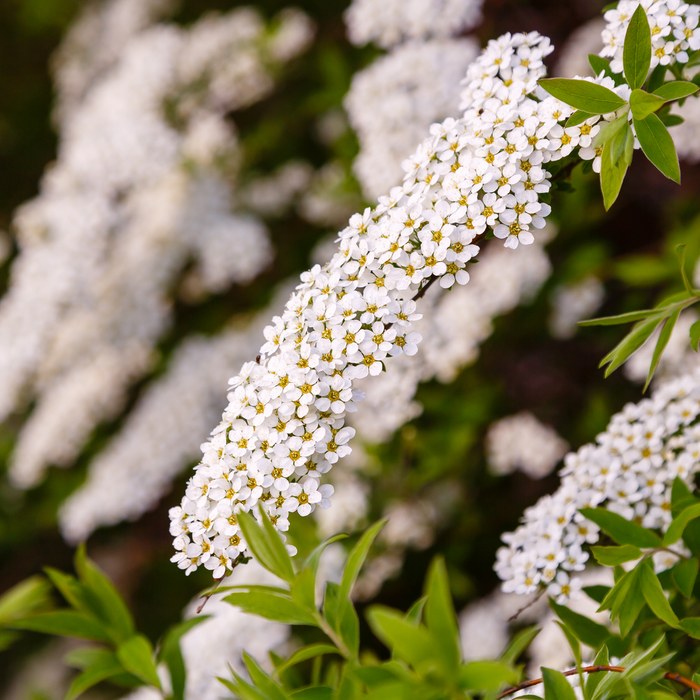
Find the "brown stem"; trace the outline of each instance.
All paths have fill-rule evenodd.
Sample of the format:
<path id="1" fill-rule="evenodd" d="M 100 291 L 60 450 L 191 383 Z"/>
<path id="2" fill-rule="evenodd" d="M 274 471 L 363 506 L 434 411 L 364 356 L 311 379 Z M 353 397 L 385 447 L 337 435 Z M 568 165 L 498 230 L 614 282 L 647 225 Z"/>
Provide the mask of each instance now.
<path id="1" fill-rule="evenodd" d="M 241 563 L 244 555 L 239 555 L 237 559 L 233 561 L 231 571 L 226 573 L 220 578 L 215 580 L 215 584 L 205 596 L 203 601 L 198 607 L 195 614 L 200 614 L 208 601 L 213 595 L 216 591 L 218 587 L 224 579 L 228 577 L 235 567 Z"/>
<path id="2" fill-rule="evenodd" d="M 531 607 L 540 600 L 540 599 L 545 592 L 547 588 L 541 588 L 537 595 L 531 601 L 521 608 L 513 615 L 508 619 L 508 623 L 516 621 L 520 614 Z"/>
<path id="3" fill-rule="evenodd" d="M 677 682 L 695 691 L 700 691 L 700 685 L 689 679 L 684 677 L 677 673 L 667 672 L 664 676 L 665 679 Z M 625 667 L 602 665 L 596 665 L 582 668 L 579 671 L 583 673 L 612 672 L 620 673 L 626 671 Z M 529 688 L 542 683 L 544 679 L 541 678 L 533 680 L 527 681 L 505 691 L 499 695 L 499 699 L 513 694 L 521 690 Z M 573 676 L 579 673 L 577 668 L 562 672 L 564 676 Z"/>

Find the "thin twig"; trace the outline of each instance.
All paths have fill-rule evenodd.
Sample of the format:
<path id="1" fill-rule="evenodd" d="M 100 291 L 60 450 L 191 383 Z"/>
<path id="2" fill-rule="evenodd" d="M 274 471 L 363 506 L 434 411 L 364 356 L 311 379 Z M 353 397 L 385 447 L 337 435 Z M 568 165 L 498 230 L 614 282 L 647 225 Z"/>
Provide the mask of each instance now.
<path id="1" fill-rule="evenodd" d="M 684 677 L 677 673 L 667 672 L 664 676 L 665 679 L 677 682 L 695 691 L 700 691 L 700 685 L 689 679 Z M 611 672 L 621 673 L 625 671 L 626 667 L 603 665 L 595 665 L 581 668 L 580 672 L 584 673 Z M 499 699 L 506 697 L 520 691 L 542 683 L 544 679 L 540 678 L 533 680 L 527 681 L 505 691 L 499 695 Z M 562 672 L 564 676 L 572 676 L 579 673 L 577 668 Z"/>
<path id="2" fill-rule="evenodd" d="M 214 594 L 223 580 L 228 577 L 235 567 L 239 565 L 242 561 L 243 555 L 239 555 L 233 562 L 232 565 L 231 572 L 227 572 L 221 577 L 215 580 L 215 584 L 205 596 L 203 601 L 198 607 L 195 614 L 200 614 L 208 601 Z"/>
<path id="3" fill-rule="evenodd" d="M 531 601 L 521 608 L 513 615 L 508 619 L 508 623 L 516 621 L 520 614 L 527 610 L 540 600 L 540 599 L 544 594 L 547 589 L 543 587 Z"/>

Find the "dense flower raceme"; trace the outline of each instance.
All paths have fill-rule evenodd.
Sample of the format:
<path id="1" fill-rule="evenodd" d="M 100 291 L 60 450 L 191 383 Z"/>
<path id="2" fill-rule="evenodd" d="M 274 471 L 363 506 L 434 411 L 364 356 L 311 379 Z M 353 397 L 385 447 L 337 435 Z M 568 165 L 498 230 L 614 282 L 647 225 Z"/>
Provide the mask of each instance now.
<path id="1" fill-rule="evenodd" d="M 475 239 L 490 230 L 511 249 L 534 241 L 532 229 L 543 227 L 550 208 L 538 196 L 551 188 L 544 165 L 570 154 L 576 146 L 589 147 L 599 125 L 585 123 L 566 130 L 558 123 L 571 115 L 572 109 L 539 91 L 540 102 L 528 96 L 538 91 L 537 80 L 545 74 L 543 59 L 552 49 L 548 39 L 536 34 L 507 36 L 492 42 L 468 71 L 462 98 L 465 116 L 431 127 L 431 135 L 405 165 L 407 175 L 403 185 L 381 199 L 377 209 L 353 216 L 348 227 L 340 233 L 340 250 L 328 265 L 307 271 L 283 313 L 266 330 L 266 342 L 257 361 L 248 363 L 231 382 L 230 404 L 210 441 L 203 446 L 204 458 L 188 486 L 182 505 L 171 512 L 178 566 L 191 572 L 202 563 L 220 577 L 246 547 L 237 525 L 236 512 L 262 504 L 279 528 L 286 531 L 290 512 L 308 515 L 316 505 L 327 506 L 332 487 L 320 485 L 321 475 L 350 450 L 347 444 L 355 432 L 343 420 L 361 397 L 352 382 L 366 376 L 380 374 L 389 355 L 415 354 L 420 337 L 410 326 L 419 318 L 414 298 L 430 278 L 439 278 L 442 288 L 469 281 L 466 265 L 476 253 Z"/>
<path id="2" fill-rule="evenodd" d="M 651 397 L 636 404 L 628 404 L 623 411 L 613 417 L 606 431 L 598 436 L 595 444 L 590 444 L 565 457 L 561 486 L 554 494 L 543 498 L 525 512 L 522 525 L 514 532 L 505 534 L 502 539 L 508 545 L 498 550 L 495 568 L 506 592 L 531 593 L 546 585 L 549 593 L 562 600 L 577 596 L 581 586 L 577 573 L 584 569 L 589 554 L 583 548 L 599 539 L 599 528 L 580 514 L 579 509 L 586 507 L 604 507 L 630 520 L 635 519 L 648 528 L 665 530 L 671 522 L 670 500 L 672 483 L 678 477 L 690 484 L 700 467 L 700 374 L 696 371 L 661 386 Z M 672 554 L 662 553 L 654 556 L 658 568 L 666 568 L 679 559 Z"/>

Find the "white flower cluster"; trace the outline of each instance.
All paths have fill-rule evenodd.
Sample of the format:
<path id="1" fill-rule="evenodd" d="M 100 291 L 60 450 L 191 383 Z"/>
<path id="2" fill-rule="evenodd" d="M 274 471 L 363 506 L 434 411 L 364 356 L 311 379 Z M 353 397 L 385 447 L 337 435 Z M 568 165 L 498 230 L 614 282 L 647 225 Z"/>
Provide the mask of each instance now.
<path id="1" fill-rule="evenodd" d="M 287 530 L 291 511 L 307 516 L 317 505 L 328 506 L 332 487 L 320 485 L 321 475 L 350 450 L 347 444 L 355 431 L 345 425 L 345 416 L 362 396 L 353 386 L 355 380 L 380 374 L 389 355 L 415 354 L 420 337 L 410 326 L 419 318 L 414 297 L 435 278 L 443 288 L 468 282 L 467 264 L 479 249 L 472 242 L 489 229 L 511 249 L 535 241 L 530 227 L 542 228 L 550 209 L 537 196 L 551 187 L 543 165 L 567 155 L 580 141 L 583 127 L 576 127 L 571 138 L 558 122 L 573 111 L 550 96 L 538 101 L 528 96 L 545 73 L 543 58 L 552 50 L 549 41 L 536 33 L 505 36 L 492 42 L 469 71 L 462 97 L 466 112 L 460 120 L 450 119 L 431 128 L 431 135 L 406 164 L 407 175 L 403 187 L 395 188 L 374 210 L 355 215 L 340 235 L 340 250 L 324 268 L 317 266 L 305 274 L 285 310 L 265 331 L 266 339 L 259 356 L 230 381 L 229 407 L 203 450 L 205 457 L 190 481 L 181 506 L 171 510 L 171 526 L 178 565 L 190 573 L 202 564 L 220 578 L 245 549 L 235 514 L 241 509 L 255 511 L 260 502 L 280 530 Z"/>
<path id="2" fill-rule="evenodd" d="M 591 317 L 603 303 L 605 296 L 604 284 L 595 275 L 590 275 L 577 282 L 557 287 L 552 294 L 552 309 L 549 321 L 550 332 L 553 337 L 559 339 L 568 339 L 573 337 L 578 329 L 578 322 Z"/>
<path id="3" fill-rule="evenodd" d="M 686 3 L 681 0 L 620 0 L 616 7 L 607 11 L 604 15 L 607 25 L 602 34 L 604 45 L 600 55 L 611 59 L 611 70 L 616 73 L 623 73 L 623 51 L 625 35 L 634 11 L 641 5 L 646 12 L 652 34 L 652 50 L 651 69 L 659 65 L 670 65 L 675 62 L 687 63 L 689 59 L 688 52 L 700 49 L 700 31 L 698 24 L 700 17 L 700 6 Z"/>
<path id="4" fill-rule="evenodd" d="M 366 197 L 374 199 L 402 181 L 401 162 L 422 138 L 431 124 L 456 113 L 459 105 L 459 85 L 469 65 L 478 54 L 478 44 L 471 38 L 445 38 L 426 41 L 413 41 L 397 46 L 387 55 L 379 58 L 366 68 L 355 74 L 344 102 L 351 126 L 356 131 L 360 147 L 359 153 L 353 164 L 353 169 Z"/>
<path id="5" fill-rule="evenodd" d="M 500 475 L 508 474 L 519 469 L 532 478 L 539 479 L 549 474 L 568 450 L 568 443 L 559 436 L 553 428 L 540 422 L 534 415 L 528 412 L 524 412 L 501 419 L 489 427 L 486 438 L 486 452 L 490 470 L 494 473 Z"/>
<path id="6" fill-rule="evenodd" d="M 700 469 L 700 374 L 696 372 L 662 385 L 649 399 L 627 406 L 613 417 L 606 431 L 597 437 L 596 442 L 566 456 L 559 489 L 525 511 L 522 524 L 515 532 L 502 535 L 506 546 L 498 550 L 495 570 L 503 581 L 502 590 L 522 594 L 532 593 L 545 585 L 549 594 L 562 602 L 578 596 L 582 582 L 577 572 L 582 571 L 589 556 L 584 547 L 599 540 L 599 528 L 580 514 L 579 509 L 587 507 L 604 507 L 648 528 L 665 530 L 671 522 L 670 498 L 672 482 L 677 476 L 692 486 L 694 476 Z M 657 561 L 657 566 L 668 567 L 669 561 Z"/>
<path id="7" fill-rule="evenodd" d="M 406 40 L 421 40 L 431 38 L 443 38 L 460 34 L 476 26 L 481 20 L 481 8 L 484 0 L 353 0 L 345 15 L 350 42 L 360 45 L 373 42 L 384 48 L 389 48 Z"/>
<path id="8" fill-rule="evenodd" d="M 71 465 L 95 426 L 121 411 L 129 386 L 152 367 L 155 346 L 172 318 L 172 293 L 188 263 L 193 262 L 187 283 L 191 296 L 220 292 L 234 282 L 246 284 L 269 263 L 272 253 L 266 230 L 259 220 L 239 210 L 245 205 L 233 191 L 240 154 L 236 136 L 226 116 L 230 109 L 246 106 L 266 95 L 272 86 L 271 71 L 307 45 L 312 35 L 308 19 L 298 13 L 283 12 L 271 30 L 253 9 L 206 17 L 185 29 L 164 23 L 144 28 L 159 2 L 149 9 L 130 0 L 116 0 L 86 11 L 89 21 L 78 21 L 80 41 L 68 41 L 57 63 L 57 85 L 70 93 L 62 103 L 59 98 L 61 135 L 58 159 L 43 179 L 40 195 L 17 211 L 14 223 L 21 251 L 12 268 L 11 286 L 0 304 L 0 420 L 33 398 L 37 405 L 22 430 L 11 467 L 11 479 L 23 488 L 38 483 L 48 464 Z M 100 71 L 92 71 L 79 57 L 71 58 L 69 47 L 99 56 Z M 105 35 L 114 16 L 115 38 Z"/>

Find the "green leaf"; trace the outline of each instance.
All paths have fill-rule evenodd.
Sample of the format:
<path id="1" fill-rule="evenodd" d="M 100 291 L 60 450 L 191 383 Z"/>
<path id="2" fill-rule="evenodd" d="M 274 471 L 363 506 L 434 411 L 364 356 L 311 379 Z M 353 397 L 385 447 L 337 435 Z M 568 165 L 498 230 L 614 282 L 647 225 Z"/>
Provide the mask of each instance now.
<path id="1" fill-rule="evenodd" d="M 246 592 L 237 591 L 230 594 L 223 599 L 230 604 L 240 608 L 245 612 L 286 624 L 293 624 L 317 626 L 317 623 L 312 614 L 289 597 L 269 592 L 258 590 L 250 590 Z"/>
<path id="2" fill-rule="evenodd" d="M 186 681 L 186 668 L 180 646 L 180 640 L 182 636 L 211 616 L 205 615 L 187 620 L 170 629 L 166 635 L 157 656 L 158 660 L 165 662 L 170 674 L 172 690 L 172 697 L 176 700 L 184 700 Z"/>
<path id="3" fill-rule="evenodd" d="M 50 602 L 49 594 L 51 589 L 50 584 L 40 576 L 33 576 L 8 589 L 0 598 L 0 626 L 4 626 L 16 619 L 26 616 L 48 606 Z"/>
<path id="4" fill-rule="evenodd" d="M 416 601 L 406 613 L 406 619 L 412 622 L 417 623 L 421 622 L 422 616 L 426 601 L 426 597 L 424 596 Z"/>
<path id="5" fill-rule="evenodd" d="M 641 550 L 637 547 L 630 545 L 625 545 L 617 547 L 607 547 L 595 546 L 591 548 L 594 556 L 599 563 L 605 566 L 609 566 L 613 567 L 629 561 L 633 561 L 641 558 L 642 554 Z"/>
<path id="6" fill-rule="evenodd" d="M 544 696 L 545 700 L 576 700 L 576 696 L 572 687 L 565 677 L 561 672 L 548 668 L 542 667 L 542 674 L 544 685 Z"/>
<path id="7" fill-rule="evenodd" d="M 109 652 L 104 652 L 99 659 L 98 659 L 83 672 L 73 680 L 63 700 L 73 700 L 82 694 L 90 688 L 105 680 L 124 673 L 124 669 L 115 655 Z"/>
<path id="8" fill-rule="evenodd" d="M 459 664 L 461 655 L 460 646 L 459 627 L 452 600 L 447 572 L 444 561 L 441 557 L 436 557 L 431 566 L 428 575 L 425 594 L 427 598 L 424 617 L 426 625 L 433 636 L 445 661 L 451 666 L 455 667 Z"/>
<path id="9" fill-rule="evenodd" d="M 542 629 L 536 626 L 532 626 L 517 633 L 500 656 L 501 661 L 509 665 L 514 665 L 520 656 L 528 647 Z"/>
<path id="10" fill-rule="evenodd" d="M 576 126 L 581 124 L 592 117 L 597 116 L 590 113 L 578 110 L 572 114 L 567 121 L 566 127 L 571 127 Z"/>
<path id="11" fill-rule="evenodd" d="M 52 583 L 56 587 L 67 602 L 74 608 L 91 616 L 102 617 L 102 610 L 99 602 L 92 591 L 86 586 L 75 578 L 58 570 L 49 567 L 45 567 L 44 571 Z"/>
<path id="12" fill-rule="evenodd" d="M 651 62 L 651 32 L 646 14 L 641 4 L 632 16 L 624 39 L 623 58 L 623 68 L 626 81 L 632 89 L 641 88 L 647 78 Z"/>
<path id="13" fill-rule="evenodd" d="M 337 534 L 318 545 L 312 552 L 305 561 L 302 567 L 302 570 L 308 568 L 312 570 L 315 576 L 317 572 L 321 556 L 327 547 L 331 544 L 340 540 L 348 538 L 346 534 Z"/>
<path id="14" fill-rule="evenodd" d="M 680 80 L 667 83 L 661 86 L 652 93 L 666 101 L 671 101 L 681 99 L 689 96 L 697 92 L 700 88 L 692 82 Z"/>
<path id="15" fill-rule="evenodd" d="M 637 619 L 645 604 L 645 599 L 641 584 L 641 571 L 644 567 L 639 564 L 636 568 L 630 571 L 629 584 L 625 593 L 618 600 L 611 611 L 611 615 L 613 618 L 617 616 L 619 622 L 620 632 L 623 637 L 627 636 Z"/>
<path id="16" fill-rule="evenodd" d="M 627 169 L 627 164 L 619 161 L 614 154 L 613 139 L 605 144 L 601 158 L 601 167 L 600 180 L 605 209 L 608 212 L 618 197 Z"/>
<path id="17" fill-rule="evenodd" d="M 623 115 L 612 121 L 603 122 L 603 125 L 593 141 L 593 147 L 597 148 L 603 145 L 613 138 L 624 126 L 628 124 L 628 119 L 627 115 Z"/>
<path id="18" fill-rule="evenodd" d="M 677 587 L 686 598 L 691 598 L 698 572 L 699 563 L 695 557 L 691 559 L 682 560 L 677 563 L 671 570 L 672 577 Z"/>
<path id="19" fill-rule="evenodd" d="M 290 582 L 294 577 L 294 573 L 290 558 L 279 534 L 270 523 L 271 531 L 265 527 L 261 527 L 251 514 L 242 511 L 237 514 L 237 519 L 245 540 L 256 560 L 266 569 L 283 580 Z M 267 516 L 261 508 L 264 523 Z"/>
<path id="20" fill-rule="evenodd" d="M 620 544 L 627 544 L 642 548 L 661 547 L 661 538 L 653 532 L 642 527 L 636 523 L 629 521 L 617 514 L 602 508 L 585 508 L 580 510 L 583 516 L 595 523 L 611 537 Z"/>
<path id="21" fill-rule="evenodd" d="M 332 700 L 334 693 L 334 689 L 327 686 L 310 686 L 292 692 L 289 697 L 295 700 Z"/>
<path id="22" fill-rule="evenodd" d="M 569 628 L 566 624 L 556 619 L 556 622 L 563 632 L 568 642 L 574 658 L 577 667 L 581 667 L 582 663 L 581 646 L 579 641 L 576 636 Z"/>
<path id="23" fill-rule="evenodd" d="M 635 568 L 631 571 L 624 573 L 606 595 L 601 602 L 598 612 L 605 610 L 611 610 L 611 616 L 614 609 L 616 616 L 622 601 L 629 588 Z"/>
<path id="24" fill-rule="evenodd" d="M 84 543 L 78 547 L 76 554 L 76 567 L 84 584 L 94 595 L 99 602 L 102 613 L 101 617 L 113 632 L 116 641 L 121 641 L 130 637 L 134 632 L 134 623 L 128 608 L 110 580 L 104 574 L 87 556 Z"/>
<path id="25" fill-rule="evenodd" d="M 655 92 L 664 82 L 668 67 L 660 64 L 651 72 L 651 74 L 649 78 L 647 87 L 649 92 Z"/>
<path id="26" fill-rule="evenodd" d="M 640 567 L 640 578 L 643 595 L 647 603 L 656 616 L 672 627 L 679 627 L 679 622 L 678 618 L 671 608 L 656 574 L 654 572 L 651 563 L 644 562 Z"/>
<path id="27" fill-rule="evenodd" d="M 469 690 L 485 691 L 486 690 L 499 690 L 504 684 L 513 685 L 517 684 L 517 677 L 512 668 L 505 664 L 500 662 L 490 661 L 475 661 L 467 664 L 460 669 L 459 678 L 461 688 Z"/>
<path id="28" fill-rule="evenodd" d="M 336 654 L 340 655 L 340 651 L 334 646 L 326 644 L 311 644 L 299 649 L 276 670 L 278 675 L 292 666 L 312 658 L 327 654 Z"/>
<path id="29" fill-rule="evenodd" d="M 539 85 L 550 94 L 573 108 L 593 114 L 606 114 L 618 110 L 627 103 L 614 92 L 598 84 L 583 80 L 553 78 L 540 80 Z"/>
<path id="30" fill-rule="evenodd" d="M 117 657 L 124 668 L 131 673 L 149 685 L 161 689 L 160 681 L 157 674 L 154 659 L 153 649 L 150 642 L 144 635 L 136 634 L 121 644 L 117 649 Z"/>
<path id="31" fill-rule="evenodd" d="M 672 114 L 663 114 L 658 116 L 664 125 L 669 128 L 675 126 L 685 123 L 685 119 L 678 115 Z"/>
<path id="32" fill-rule="evenodd" d="M 675 247 L 680 263 L 680 270 L 683 283 L 686 291 L 690 297 L 698 297 L 700 294 L 691 285 L 686 272 L 686 251 L 687 247 L 684 243 Z"/>
<path id="33" fill-rule="evenodd" d="M 593 673 L 587 675 L 585 682 L 585 692 L 584 697 L 589 698 L 593 697 L 600 682 L 605 676 L 601 673 Z M 594 660 L 594 666 L 606 666 L 610 664 L 609 654 L 606 646 L 603 646 L 597 654 Z"/>
<path id="34" fill-rule="evenodd" d="M 690 522 L 700 516 L 700 504 L 696 504 L 690 506 L 682 511 L 672 522 L 664 536 L 663 541 L 663 546 L 668 546 L 676 542 L 681 538 L 686 527 Z"/>
<path id="35" fill-rule="evenodd" d="M 315 578 L 314 573 L 311 568 L 307 568 L 298 573 L 291 584 L 291 590 L 292 598 L 303 607 L 312 612 L 316 611 L 315 594 Z"/>
<path id="36" fill-rule="evenodd" d="M 639 119 L 645 119 L 648 115 L 657 112 L 667 101 L 658 95 L 651 94 L 639 89 L 635 89 L 630 96 L 630 107 L 634 118 Z"/>
<path id="37" fill-rule="evenodd" d="M 700 341 L 700 320 L 694 323 L 691 327 L 689 332 L 690 336 L 690 340 L 691 346 L 695 352 L 698 352 L 698 345 Z"/>
<path id="38" fill-rule="evenodd" d="M 686 631 L 690 636 L 696 639 L 700 639 L 700 617 L 690 617 L 684 619 L 680 621 L 680 625 L 682 629 Z"/>
<path id="39" fill-rule="evenodd" d="M 401 613 L 383 606 L 372 606 L 367 613 L 367 619 L 373 631 L 382 642 L 389 648 L 396 657 L 411 665 L 417 670 L 442 666 L 439 649 L 435 646 L 435 641 L 426 628 L 408 622 Z"/>
<path id="40" fill-rule="evenodd" d="M 649 371 L 643 390 L 646 391 L 658 367 L 664 350 L 670 339 L 673 330 L 682 310 L 679 309 L 672 314 L 663 324 L 657 343 L 654 350 Z"/>
<path id="41" fill-rule="evenodd" d="M 10 622 L 8 626 L 12 628 L 34 631 L 59 636 L 73 637 L 105 642 L 111 642 L 112 638 L 101 622 L 82 613 L 68 610 L 60 610 L 32 615 Z"/>
<path id="42" fill-rule="evenodd" d="M 611 587 L 602 585 L 595 585 L 591 586 L 587 586 L 582 589 L 586 594 L 591 599 L 599 604 L 601 604 L 605 598 L 609 593 L 611 591 Z"/>
<path id="43" fill-rule="evenodd" d="M 651 114 L 642 120 L 634 119 L 634 123 L 636 134 L 643 151 L 649 160 L 668 178 L 680 184 L 680 169 L 674 143 L 667 129 L 656 114 Z"/>
<path id="44" fill-rule="evenodd" d="M 368 554 L 369 550 L 377 535 L 386 523 L 386 520 L 380 520 L 365 531 L 355 546 L 351 551 L 348 557 L 341 581 L 337 605 L 336 621 L 342 621 L 345 609 L 350 603 L 350 597 L 361 568 Z"/>
<path id="45" fill-rule="evenodd" d="M 552 609 L 556 614 L 570 629 L 580 641 L 595 650 L 599 649 L 610 638 L 611 634 L 609 630 L 604 626 L 580 614 L 575 612 L 564 606 L 558 604 L 550 599 L 550 605 Z"/>
<path id="46" fill-rule="evenodd" d="M 578 323 L 581 327 L 596 326 L 601 326 L 618 325 L 643 320 L 652 314 L 658 313 L 656 311 L 647 309 L 647 310 L 634 311 L 612 316 L 586 320 Z"/>
<path id="47" fill-rule="evenodd" d="M 588 57 L 589 63 L 595 75 L 598 76 L 602 73 L 606 71 L 610 75 L 610 63 L 609 59 L 604 58 L 595 54 L 589 54 Z"/>
<path id="48" fill-rule="evenodd" d="M 270 700 L 287 700 L 287 695 L 279 684 L 261 668 L 257 662 L 247 653 L 243 651 L 243 660 L 251 679 L 257 688 L 263 691 Z"/>

